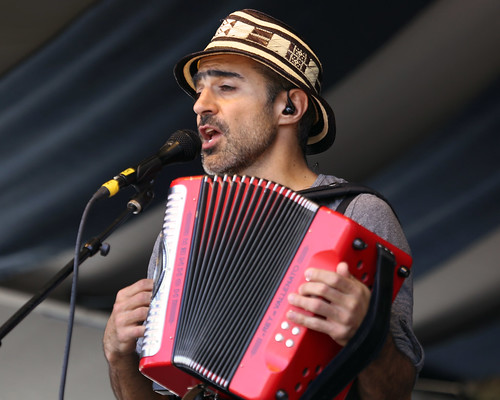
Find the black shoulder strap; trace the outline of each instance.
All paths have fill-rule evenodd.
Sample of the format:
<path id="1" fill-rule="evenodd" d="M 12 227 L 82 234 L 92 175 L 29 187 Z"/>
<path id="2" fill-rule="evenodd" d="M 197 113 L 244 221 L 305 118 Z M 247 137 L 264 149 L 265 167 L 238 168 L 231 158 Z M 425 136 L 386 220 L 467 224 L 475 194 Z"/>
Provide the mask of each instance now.
<path id="1" fill-rule="evenodd" d="M 333 200 L 337 198 L 343 197 L 340 203 L 337 207 L 335 211 L 344 214 L 350 202 L 357 196 L 361 194 L 372 194 L 382 199 L 392 208 L 389 202 L 380 193 L 369 187 L 359 184 L 347 182 L 342 183 L 333 183 L 329 185 L 324 185 L 316 187 L 313 187 L 297 192 L 301 195 L 315 202 L 320 203 Z"/>

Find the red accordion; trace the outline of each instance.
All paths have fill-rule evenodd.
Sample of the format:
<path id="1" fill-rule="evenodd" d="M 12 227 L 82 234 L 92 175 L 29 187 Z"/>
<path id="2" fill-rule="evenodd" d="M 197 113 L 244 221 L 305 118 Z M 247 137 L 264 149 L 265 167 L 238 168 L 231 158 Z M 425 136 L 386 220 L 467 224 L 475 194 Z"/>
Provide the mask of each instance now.
<path id="1" fill-rule="evenodd" d="M 221 398 L 258 399 L 299 399 L 341 349 L 329 336 L 292 324 L 285 316 L 290 307 L 286 297 L 304 283 L 304 270 L 312 267 L 334 270 L 340 261 L 347 261 L 353 275 L 371 288 L 374 281 L 377 246 L 382 246 L 394 256 L 392 300 L 397 293 L 404 279 L 398 271 L 410 268 L 410 256 L 348 218 L 325 207 L 321 207 L 281 185 L 260 179 L 245 177 L 203 177 L 178 178 L 171 185 L 166 208 L 159 259 L 155 273 L 155 287 L 146 324 L 146 330 L 141 353 L 140 370 L 144 375 L 182 397 L 194 386 L 202 384 Z M 344 399 L 348 386 L 335 398 Z"/>

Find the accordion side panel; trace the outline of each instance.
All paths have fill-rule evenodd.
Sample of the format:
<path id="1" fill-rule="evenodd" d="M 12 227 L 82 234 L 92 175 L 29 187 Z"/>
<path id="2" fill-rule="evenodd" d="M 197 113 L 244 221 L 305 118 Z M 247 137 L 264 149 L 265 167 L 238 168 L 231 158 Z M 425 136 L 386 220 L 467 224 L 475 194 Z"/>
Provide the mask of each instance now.
<path id="1" fill-rule="evenodd" d="M 181 396 L 186 392 L 187 388 L 195 385 L 200 382 L 191 375 L 175 367 L 172 362 L 172 356 L 178 316 L 192 238 L 192 231 L 196 218 L 200 181 L 182 178 L 173 182 L 163 227 L 163 242 L 167 254 L 163 267 L 163 271 L 154 275 L 162 281 L 158 283 L 159 289 L 154 293 L 146 323 L 146 330 L 139 368 L 143 374 L 161 385 L 165 385 L 166 376 L 170 383 L 167 388 L 174 393 Z M 144 351 L 148 344 L 148 339 L 151 335 L 155 335 L 151 340 L 155 342 L 156 351 L 152 353 Z M 168 220 L 170 215 L 175 221 Z M 161 326 L 157 326 L 162 321 Z M 182 205 L 177 204 L 181 201 Z"/>

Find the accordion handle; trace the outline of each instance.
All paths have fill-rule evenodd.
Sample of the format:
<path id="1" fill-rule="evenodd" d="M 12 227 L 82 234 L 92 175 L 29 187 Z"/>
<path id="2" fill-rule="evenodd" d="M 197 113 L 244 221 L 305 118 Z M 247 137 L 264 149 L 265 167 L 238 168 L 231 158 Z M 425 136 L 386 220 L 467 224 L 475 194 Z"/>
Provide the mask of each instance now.
<path id="1" fill-rule="evenodd" d="M 383 246 L 377 243 L 377 261 L 375 279 L 369 306 L 367 313 L 361 325 L 354 336 L 326 367 L 316 379 L 310 383 L 305 393 L 301 396 L 300 400 L 330 400 L 339 394 L 371 361 L 377 357 L 385 342 L 389 329 L 392 299 L 394 270 L 396 265 L 394 254 Z"/>

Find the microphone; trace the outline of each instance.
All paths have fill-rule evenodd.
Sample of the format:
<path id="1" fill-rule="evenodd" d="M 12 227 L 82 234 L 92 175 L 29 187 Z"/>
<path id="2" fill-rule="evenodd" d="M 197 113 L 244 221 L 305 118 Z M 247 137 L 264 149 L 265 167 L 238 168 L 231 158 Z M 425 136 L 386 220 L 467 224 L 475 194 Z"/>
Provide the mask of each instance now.
<path id="1" fill-rule="evenodd" d="M 200 152 L 201 148 L 201 141 L 198 135 L 194 132 L 190 130 L 179 130 L 174 132 L 164 145 L 162 146 L 156 154 L 147 158 L 141 162 L 134 168 L 128 168 L 123 171 L 112 179 L 104 183 L 96 193 L 99 198 L 104 196 L 111 197 L 118 193 L 122 188 L 146 181 L 150 181 L 154 178 L 164 165 L 179 162 L 184 162 L 193 160 Z"/>

